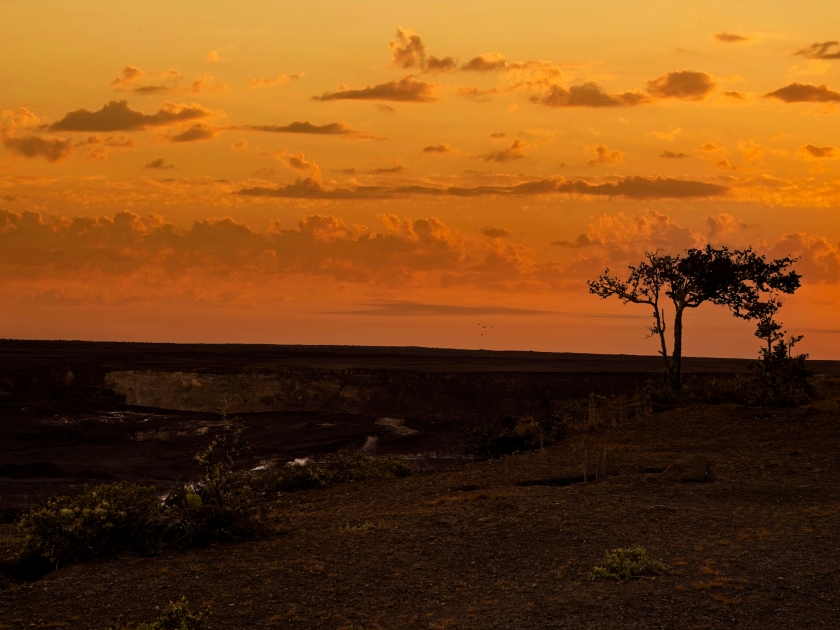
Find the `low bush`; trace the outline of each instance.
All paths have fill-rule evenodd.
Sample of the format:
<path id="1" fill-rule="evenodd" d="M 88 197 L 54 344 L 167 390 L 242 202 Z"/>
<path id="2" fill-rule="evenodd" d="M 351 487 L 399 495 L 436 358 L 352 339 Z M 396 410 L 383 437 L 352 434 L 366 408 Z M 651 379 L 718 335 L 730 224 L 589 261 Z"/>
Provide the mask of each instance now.
<path id="1" fill-rule="evenodd" d="M 116 626 L 110 630 L 204 630 L 208 629 L 207 620 L 210 612 L 208 607 L 196 613 L 192 612 L 186 598 L 182 598 L 179 602 L 171 602 L 159 618 L 151 623 L 143 623 L 136 626 L 130 623 L 118 622 Z"/>
<path id="2" fill-rule="evenodd" d="M 282 468 L 270 468 L 255 476 L 253 482 L 255 489 L 262 492 L 293 491 L 324 487 L 335 484 L 372 478 L 391 479 L 409 476 L 414 470 L 402 461 L 386 457 L 375 457 L 363 451 L 351 452 L 346 451 L 326 456 L 324 460 L 315 464 L 287 466 Z"/>
<path id="3" fill-rule="evenodd" d="M 33 510 L 22 517 L 18 525 L 25 535 L 25 551 L 38 554 L 57 564 L 70 559 L 78 560 L 125 551 L 147 551 L 153 544 L 151 533 L 153 522 L 160 511 L 154 488 L 119 482 L 86 489 L 81 495 L 72 498 L 64 496 L 49 499 L 45 506 Z"/>
<path id="4" fill-rule="evenodd" d="M 593 579 L 609 579 L 622 580 L 634 578 L 650 574 L 658 575 L 668 570 L 667 566 L 661 561 L 650 558 L 644 547 L 638 546 L 633 548 L 618 548 L 606 553 L 602 563 L 594 567 L 590 576 Z"/>

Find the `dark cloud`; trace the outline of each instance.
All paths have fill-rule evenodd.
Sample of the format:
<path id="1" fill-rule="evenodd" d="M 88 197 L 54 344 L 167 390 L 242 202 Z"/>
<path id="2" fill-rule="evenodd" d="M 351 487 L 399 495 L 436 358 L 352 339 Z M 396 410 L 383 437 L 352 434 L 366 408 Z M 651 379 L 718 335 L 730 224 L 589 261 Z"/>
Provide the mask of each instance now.
<path id="1" fill-rule="evenodd" d="M 326 101 L 339 100 L 379 100 L 401 102 L 431 102 L 437 100 L 436 90 L 439 84 L 422 82 L 412 76 L 408 76 L 401 80 L 388 82 L 360 89 L 346 89 L 313 97 L 314 100 Z"/>
<path id="2" fill-rule="evenodd" d="M 166 163 L 164 158 L 157 158 L 148 163 L 143 167 L 146 169 L 173 169 L 175 165 Z"/>
<path id="3" fill-rule="evenodd" d="M 452 149 L 448 144 L 444 143 L 445 144 L 425 146 L 422 150 L 422 152 L 426 153 L 441 154 L 446 153 L 450 153 Z"/>
<path id="4" fill-rule="evenodd" d="M 651 102 L 649 97 L 638 92 L 629 92 L 610 94 L 606 92 L 594 82 L 587 82 L 581 85 L 572 86 L 568 89 L 553 84 L 547 93 L 542 96 L 533 96 L 528 100 L 550 107 L 616 107 L 631 106 Z"/>
<path id="5" fill-rule="evenodd" d="M 809 143 L 802 146 L 799 150 L 800 154 L 804 155 L 811 158 L 822 159 L 831 159 L 840 157 L 840 148 L 829 146 L 817 146 Z"/>
<path id="6" fill-rule="evenodd" d="M 579 179 L 568 179 L 560 177 L 538 180 L 510 186 L 449 187 L 445 188 L 419 185 L 410 185 L 394 187 L 366 186 L 326 189 L 318 182 L 310 178 L 297 180 L 291 184 L 277 188 L 254 187 L 241 189 L 236 194 L 247 196 L 263 197 L 329 199 L 358 199 L 391 198 L 415 195 L 450 196 L 465 197 L 549 195 L 554 194 L 574 194 L 629 198 L 634 199 L 695 198 L 719 197 L 725 195 L 730 189 L 725 186 L 697 181 L 668 178 L 635 176 L 608 183 L 595 184 Z"/>
<path id="7" fill-rule="evenodd" d="M 44 138 L 34 135 L 27 135 L 19 138 L 13 137 L 3 139 L 4 145 L 13 153 L 29 158 L 43 158 L 50 162 L 56 162 L 65 158 L 71 154 L 75 145 L 73 141 L 68 139 L 50 138 Z"/>
<path id="8" fill-rule="evenodd" d="M 511 146 L 505 149 L 494 151 L 484 155 L 478 156 L 486 161 L 505 162 L 521 159 L 527 156 L 524 151 L 526 145 L 522 140 L 516 139 Z"/>
<path id="9" fill-rule="evenodd" d="M 775 98 L 783 101 L 787 103 L 806 102 L 840 102 L 840 93 L 831 90 L 825 85 L 816 86 L 809 84 L 803 84 L 794 82 L 784 87 L 764 95 L 765 98 Z"/>
<path id="10" fill-rule="evenodd" d="M 751 38 L 741 35 L 724 32 L 716 33 L 713 37 L 718 41 L 724 43 L 742 43 L 750 40 Z"/>
<path id="11" fill-rule="evenodd" d="M 710 75 L 704 72 L 686 71 L 671 72 L 647 82 L 647 90 L 649 94 L 659 98 L 675 98 L 683 100 L 696 101 L 704 99 L 715 87 L 715 83 Z"/>
<path id="12" fill-rule="evenodd" d="M 473 71 L 484 72 L 502 70 L 506 68 L 507 64 L 505 56 L 500 53 L 494 52 L 492 53 L 487 53 L 474 57 L 462 65 L 460 69 L 464 71 Z"/>
<path id="13" fill-rule="evenodd" d="M 458 96 L 466 97 L 479 102 L 487 102 L 494 96 L 500 93 L 500 89 L 497 87 L 486 89 L 482 89 L 475 87 L 459 87 L 456 92 Z"/>
<path id="14" fill-rule="evenodd" d="M 341 122 L 337 122 L 320 125 L 316 125 L 308 121 L 299 121 L 284 125 L 247 125 L 239 128 L 247 130 L 268 132 L 275 133 L 290 133 L 324 135 L 363 135 L 351 128 L 348 124 Z"/>
<path id="15" fill-rule="evenodd" d="M 384 104 L 376 104 L 376 108 L 380 111 L 386 113 L 394 113 L 397 111 L 394 107 Z"/>
<path id="16" fill-rule="evenodd" d="M 111 101 L 100 110 L 94 112 L 84 109 L 79 109 L 68 113 L 60 120 L 48 126 L 51 131 L 132 131 L 152 127 L 164 126 L 187 121 L 210 117 L 214 113 L 200 105 L 179 105 L 171 103 L 165 103 L 157 113 L 148 115 L 131 109 L 126 100 L 122 101 Z"/>
<path id="17" fill-rule="evenodd" d="M 689 157 L 689 155 L 685 153 L 681 152 L 675 152 L 667 150 L 658 156 L 661 158 L 672 159 L 677 159 Z"/>
<path id="18" fill-rule="evenodd" d="M 814 59 L 840 59 L 840 42 L 836 41 L 827 41 L 820 43 L 815 43 L 804 49 L 798 51 L 794 54 Z"/>
<path id="19" fill-rule="evenodd" d="M 511 236 L 511 233 L 506 229 L 502 227 L 494 226 L 485 226 L 480 229 L 480 233 L 485 236 L 489 238 L 503 238 Z"/>
<path id="20" fill-rule="evenodd" d="M 506 132 L 491 132 L 489 135 L 490 138 L 504 138 L 508 135 L 507 134 Z"/>
<path id="21" fill-rule="evenodd" d="M 372 174 L 397 174 L 405 172 L 408 170 L 406 167 L 399 165 L 398 166 L 378 168 L 367 171 Z"/>
<path id="22" fill-rule="evenodd" d="M 487 306 L 466 306 L 422 303 L 404 300 L 385 300 L 363 304 L 365 308 L 346 311 L 329 312 L 330 314 L 349 315 L 392 316 L 468 316 L 491 315 L 522 315 L 555 314 L 551 311 L 545 311 L 507 307 Z"/>
<path id="23" fill-rule="evenodd" d="M 443 58 L 439 58 L 432 55 L 426 59 L 425 72 L 434 74 L 439 73 L 451 72 L 457 68 L 457 63 L 454 58 L 448 56 Z"/>
<path id="24" fill-rule="evenodd" d="M 724 91 L 724 96 L 737 100 L 743 101 L 747 99 L 744 94 L 740 92 L 736 91 Z"/>
<path id="25" fill-rule="evenodd" d="M 198 123 L 192 126 L 186 130 L 178 134 L 168 137 L 169 141 L 179 143 L 186 142 L 190 142 L 214 139 L 222 129 L 218 127 Z"/>

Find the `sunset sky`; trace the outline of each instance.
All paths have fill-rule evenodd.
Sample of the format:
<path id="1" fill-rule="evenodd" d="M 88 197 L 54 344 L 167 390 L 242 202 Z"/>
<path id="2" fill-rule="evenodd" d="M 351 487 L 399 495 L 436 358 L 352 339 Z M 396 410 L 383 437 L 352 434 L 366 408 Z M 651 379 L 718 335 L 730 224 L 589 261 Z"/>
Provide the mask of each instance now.
<path id="1" fill-rule="evenodd" d="M 771 257 L 796 256 L 804 286 L 788 299 L 780 317 L 789 331 L 806 335 L 801 347 L 814 358 L 840 358 L 840 2 L 727 1 L 403 2 L 386 1 L 224 2 L 5 1 L 0 37 L 0 338 L 358 344 L 654 354 L 657 341 L 647 338 L 648 309 L 589 296 L 585 282 L 607 268 L 620 273 L 647 251 L 679 252 L 703 244 L 751 247 Z M 690 355 L 755 357 L 759 346 L 752 326 L 711 305 L 687 314 L 685 352 Z"/>

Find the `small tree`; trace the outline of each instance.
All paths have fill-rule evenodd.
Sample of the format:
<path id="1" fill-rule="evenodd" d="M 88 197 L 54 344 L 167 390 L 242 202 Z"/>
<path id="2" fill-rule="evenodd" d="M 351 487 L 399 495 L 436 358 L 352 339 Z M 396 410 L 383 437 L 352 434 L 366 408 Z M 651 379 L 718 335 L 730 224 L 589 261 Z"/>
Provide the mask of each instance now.
<path id="1" fill-rule="evenodd" d="M 220 508 L 225 508 L 227 495 L 234 480 L 234 465 L 237 457 L 246 452 L 249 446 L 243 435 L 243 428 L 237 417 L 233 423 L 226 423 L 205 451 L 198 454 L 194 457 L 205 470 L 205 483 L 217 501 Z"/>
<path id="2" fill-rule="evenodd" d="M 736 316 L 746 319 L 760 318 L 759 313 L 750 310 L 760 303 L 759 295 L 772 292 L 775 296 L 781 293 L 792 294 L 800 285 L 800 275 L 788 269 L 796 259 L 784 258 L 770 261 L 748 249 L 730 251 L 727 247 L 715 248 L 708 245 L 702 249 L 691 248 L 681 255 L 673 256 L 657 252 L 645 254 L 646 260 L 635 266 L 629 266 L 630 273 L 626 281 L 610 275 L 609 268 L 595 280 L 588 282 L 590 293 L 605 299 L 614 295 L 626 303 L 646 304 L 653 308 L 653 325 L 649 327 L 651 336 L 658 336 L 660 343 L 660 353 L 664 360 L 666 376 L 673 390 L 681 390 L 681 372 L 683 316 L 686 309 L 695 308 L 706 302 L 728 307 Z M 669 354 L 666 336 L 667 323 L 663 302 L 671 301 L 674 310 L 672 350 Z"/>

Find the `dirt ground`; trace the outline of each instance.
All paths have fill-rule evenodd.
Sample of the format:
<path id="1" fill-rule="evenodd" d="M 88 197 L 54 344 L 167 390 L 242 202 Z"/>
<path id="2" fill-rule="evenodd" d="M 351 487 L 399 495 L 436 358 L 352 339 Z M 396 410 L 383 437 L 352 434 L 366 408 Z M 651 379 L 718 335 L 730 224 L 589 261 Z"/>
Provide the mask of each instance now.
<path id="1" fill-rule="evenodd" d="M 840 398 L 836 382 L 827 382 L 824 397 L 808 407 L 785 411 L 702 405 L 649 415 L 616 427 L 575 435 L 548 449 L 390 481 L 370 481 L 278 496 L 275 516 L 288 533 L 268 540 L 166 553 L 155 558 L 125 557 L 63 568 L 34 583 L 0 592 L 0 628 L 58 627 L 106 629 L 120 614 L 135 622 L 153 620 L 157 608 L 184 595 L 195 605 L 212 606 L 212 628 L 485 628 L 840 628 Z M 591 569 L 609 549 L 639 544 L 672 567 L 669 574 L 621 583 L 588 580 Z M 718 479 L 710 483 L 657 483 L 652 474 L 688 452 L 709 456 Z M 0 544 L 6 556 L 17 539 L 12 525 L 4 525 Z M 580 475 L 586 459 L 589 482 L 562 486 L 558 480 Z"/>

